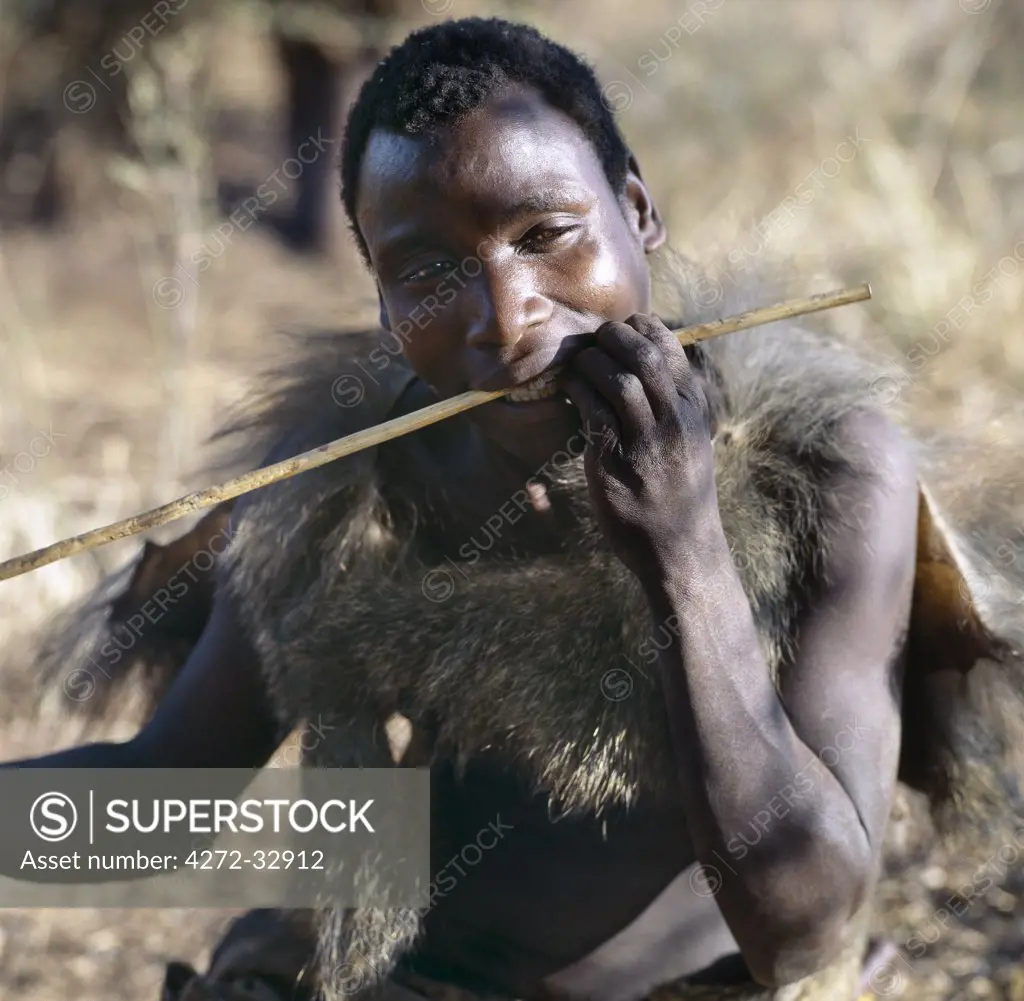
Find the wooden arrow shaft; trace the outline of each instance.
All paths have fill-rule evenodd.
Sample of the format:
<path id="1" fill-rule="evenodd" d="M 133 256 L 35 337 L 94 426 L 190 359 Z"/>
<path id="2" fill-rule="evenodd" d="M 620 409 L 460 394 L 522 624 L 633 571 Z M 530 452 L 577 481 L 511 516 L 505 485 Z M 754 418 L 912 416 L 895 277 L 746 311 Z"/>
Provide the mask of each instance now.
<path id="1" fill-rule="evenodd" d="M 30 553 L 0 563 L 0 581 L 12 578 L 78 553 L 164 525 L 190 514 L 414 431 L 506 395 L 511 390 L 491 391 L 470 391 L 334 441 L 272 465 L 246 473 L 224 483 L 191 493 L 154 509 L 58 542 Z M 737 331 L 869 299 L 872 291 L 866 283 L 856 287 L 794 300 L 745 312 L 731 317 L 674 330 L 682 344 L 687 345 Z"/>

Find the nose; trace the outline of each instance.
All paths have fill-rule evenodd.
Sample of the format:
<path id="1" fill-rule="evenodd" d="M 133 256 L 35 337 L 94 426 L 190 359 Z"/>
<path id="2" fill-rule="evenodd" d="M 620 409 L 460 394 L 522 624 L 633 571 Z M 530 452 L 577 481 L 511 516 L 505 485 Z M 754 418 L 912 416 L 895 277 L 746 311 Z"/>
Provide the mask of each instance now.
<path id="1" fill-rule="evenodd" d="M 541 326 L 549 320 L 553 311 L 553 303 L 537 287 L 529 268 L 517 268 L 506 264 L 500 267 L 484 265 L 480 277 L 480 296 L 475 314 L 468 326 L 467 342 L 470 347 L 480 350 L 490 349 L 505 352 L 514 347 L 530 330 Z"/>

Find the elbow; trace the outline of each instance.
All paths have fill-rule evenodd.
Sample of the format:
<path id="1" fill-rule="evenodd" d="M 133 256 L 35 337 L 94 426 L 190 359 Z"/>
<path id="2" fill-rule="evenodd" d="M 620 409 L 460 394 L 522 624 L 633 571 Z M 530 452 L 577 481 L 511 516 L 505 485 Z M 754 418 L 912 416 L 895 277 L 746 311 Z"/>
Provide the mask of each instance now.
<path id="1" fill-rule="evenodd" d="M 797 983 L 829 966 L 850 950 L 859 950 L 855 961 L 860 961 L 859 949 L 863 948 L 863 930 L 860 909 L 850 904 L 834 905 L 820 913 L 792 917 L 774 928 L 770 938 L 741 951 L 755 981 L 763 987 L 774 989 Z"/>
<path id="2" fill-rule="evenodd" d="M 753 951 L 745 959 L 752 978 L 760 985 L 770 989 L 776 989 L 791 985 L 821 972 L 837 960 L 843 951 L 848 939 L 847 935 L 830 930 L 826 931 L 817 930 L 798 935 L 769 947 L 763 947 Z"/>
<path id="3" fill-rule="evenodd" d="M 872 883 L 868 868 L 846 871 L 846 878 L 836 880 L 826 877 L 816 882 L 815 891 L 809 894 L 797 905 L 792 901 L 763 924 L 768 930 L 741 950 L 752 976 L 760 985 L 774 989 L 789 985 L 820 972 L 837 961 L 849 950 L 862 948 L 865 931 L 863 921 Z"/>

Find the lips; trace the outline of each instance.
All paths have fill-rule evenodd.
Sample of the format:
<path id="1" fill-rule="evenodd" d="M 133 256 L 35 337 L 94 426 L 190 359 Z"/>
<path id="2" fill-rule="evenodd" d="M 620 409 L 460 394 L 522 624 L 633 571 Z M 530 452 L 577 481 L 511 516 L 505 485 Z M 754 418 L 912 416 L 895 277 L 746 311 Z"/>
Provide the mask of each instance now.
<path id="1" fill-rule="evenodd" d="M 467 416 L 482 429 L 486 437 L 500 445 L 505 451 L 538 467 L 554 452 L 565 447 L 566 443 L 579 428 L 579 414 L 560 384 L 557 371 L 548 371 L 541 376 L 508 391 L 503 398 L 470 411 Z"/>
<path id="2" fill-rule="evenodd" d="M 508 399 L 517 402 L 530 402 L 545 399 L 553 396 L 557 393 L 556 381 L 557 373 L 553 371 L 548 371 L 525 385 L 517 387 L 508 393 Z"/>

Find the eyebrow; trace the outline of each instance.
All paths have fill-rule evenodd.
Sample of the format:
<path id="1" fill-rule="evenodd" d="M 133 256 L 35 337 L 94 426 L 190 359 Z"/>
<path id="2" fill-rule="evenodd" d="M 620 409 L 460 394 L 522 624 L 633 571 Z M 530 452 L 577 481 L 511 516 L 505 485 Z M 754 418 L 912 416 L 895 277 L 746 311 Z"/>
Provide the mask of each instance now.
<path id="1" fill-rule="evenodd" d="M 493 210 L 497 225 L 505 225 L 525 216 L 566 210 L 572 208 L 590 207 L 594 201 L 593 196 L 584 189 L 575 187 L 564 187 L 533 192 L 513 204 Z M 382 265 L 395 257 L 420 249 L 427 241 L 417 232 L 400 231 L 393 239 L 386 240 L 378 252 Z"/>
<path id="2" fill-rule="evenodd" d="M 563 188 L 532 193 L 513 204 L 496 212 L 499 223 L 507 223 L 525 215 L 562 211 L 572 207 L 576 208 L 591 204 L 593 199 L 585 190 L 577 188 Z"/>
<path id="3" fill-rule="evenodd" d="M 392 263 L 394 258 L 418 251 L 425 246 L 426 241 L 417 233 L 404 232 L 394 238 L 385 240 L 379 248 L 377 254 L 382 264 Z"/>

